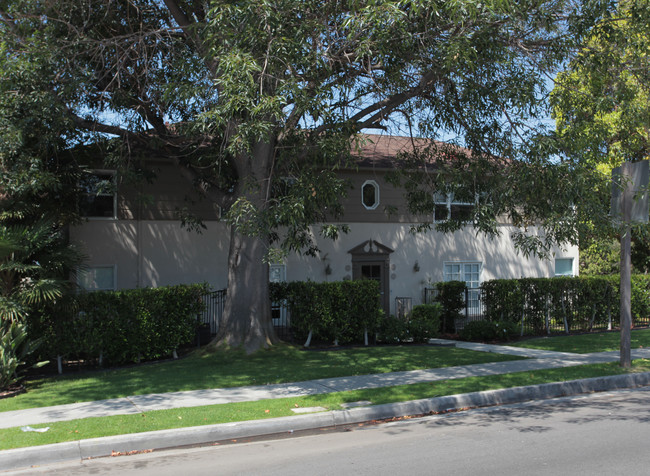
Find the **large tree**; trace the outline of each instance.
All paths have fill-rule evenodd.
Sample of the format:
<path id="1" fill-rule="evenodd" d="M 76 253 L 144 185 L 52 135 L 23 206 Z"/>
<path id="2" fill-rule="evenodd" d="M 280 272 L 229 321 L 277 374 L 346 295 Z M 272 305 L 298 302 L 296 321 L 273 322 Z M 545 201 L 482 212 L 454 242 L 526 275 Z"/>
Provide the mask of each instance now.
<path id="1" fill-rule="evenodd" d="M 339 213 L 338 198 L 346 191 L 335 170 L 344 163 L 358 132 L 370 128 L 386 129 L 400 123 L 420 135 L 435 137 L 444 132 L 456 133 L 473 152 L 472 157 L 517 157 L 516 150 L 527 143 L 519 133 L 522 119 L 530 119 L 543 95 L 544 74 L 564 59 L 566 42 L 581 32 L 568 28 L 584 13 L 579 3 L 561 0 L 527 0 L 520 2 L 404 0 L 239 0 L 58 0 L 0 0 L 0 63 L 37 71 L 48 99 L 79 137 L 118 140 L 123 160 L 130 166 L 136 156 L 154 156 L 172 163 L 206 198 L 220 205 L 232 226 L 228 264 L 228 291 L 224 318 L 217 339 L 252 350 L 275 341 L 271 323 L 264 258 L 275 250 L 315 250 L 310 226 Z M 524 227 L 543 206 L 536 206 L 518 213 Z M 490 228 L 499 209 L 482 210 Z M 323 226 L 322 233 L 333 238 L 340 230 L 337 226 Z M 289 187 L 280 179 L 289 175 L 297 180 Z M 14 84 L 19 94 L 31 94 Z"/>
<path id="2" fill-rule="evenodd" d="M 601 198 L 601 213 L 593 213 L 589 233 L 582 237 L 581 248 L 586 251 L 585 256 L 601 256 L 611 249 L 613 239 L 621 231 L 610 225 L 608 210 L 611 191 L 611 171 L 625 161 L 636 162 L 650 157 L 650 34 L 650 3 L 644 0 L 626 0 L 618 3 L 617 8 L 595 25 L 566 70 L 558 75 L 551 100 L 557 127 L 557 137 L 566 155 L 597 171 L 600 181 L 595 191 Z M 632 264 L 638 272 L 647 272 L 650 231 L 647 226 L 636 226 L 632 238 Z"/>
<path id="3" fill-rule="evenodd" d="M 559 76 L 553 99 L 558 134 L 567 155 L 602 172 L 602 181 L 605 198 L 609 197 L 609 174 L 613 166 L 650 158 L 650 39 L 648 33 L 650 26 L 650 3 L 646 0 L 625 0 L 619 2 L 611 15 L 598 22 L 587 37 L 579 54 L 572 60 L 567 71 Z M 614 220 L 615 227 L 608 227 L 610 218 L 604 210 L 592 217 L 593 228 L 597 237 L 609 228 L 618 231 L 621 237 L 621 366 L 630 367 L 630 329 L 631 322 L 630 286 L 631 225 L 628 205 L 622 219 Z M 623 202 L 631 202 L 634 198 L 627 185 L 622 185 Z M 647 235 L 647 226 L 637 226 L 636 231 Z M 626 180 L 627 167 L 623 167 L 623 180 Z M 639 240 L 639 247 L 643 246 L 643 240 Z"/>
<path id="4" fill-rule="evenodd" d="M 566 156 L 598 171 L 601 179 L 600 193 L 604 207 L 608 208 L 611 189 L 611 170 L 626 161 L 633 162 L 650 158 L 650 34 L 650 3 L 645 0 L 626 0 L 618 3 L 617 8 L 596 24 L 585 38 L 578 53 L 569 64 L 567 69 L 556 77 L 556 86 L 551 95 L 551 103 L 557 128 L 557 138 Z M 609 223 L 608 216 L 604 213 L 593 217 L 595 238 L 607 231 Z"/>

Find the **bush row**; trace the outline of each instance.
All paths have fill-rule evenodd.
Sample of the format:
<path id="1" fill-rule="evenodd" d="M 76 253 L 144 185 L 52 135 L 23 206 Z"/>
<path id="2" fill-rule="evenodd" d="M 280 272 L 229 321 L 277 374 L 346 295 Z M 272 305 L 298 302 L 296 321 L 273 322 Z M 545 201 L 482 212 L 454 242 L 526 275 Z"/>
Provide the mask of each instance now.
<path id="1" fill-rule="evenodd" d="M 384 314 L 380 304 L 380 295 L 378 282 L 371 280 L 356 281 L 271 283 L 270 291 L 272 302 L 286 302 L 290 311 L 292 332 L 296 340 L 307 340 L 311 333 L 311 338 L 319 341 L 344 343 L 357 342 L 363 339 L 364 334 L 374 335 Z"/>
<path id="2" fill-rule="evenodd" d="M 42 337 L 44 342 L 40 350 L 47 359 L 62 356 L 68 359 L 95 359 L 108 361 L 112 365 L 170 356 L 179 347 L 191 343 L 196 334 L 197 316 L 203 309 L 202 295 L 208 291 L 205 285 L 180 285 L 158 288 L 148 288 L 118 291 L 103 291 L 77 294 L 60 301 L 53 307 L 43 309 L 33 314 L 30 324 L 30 334 L 36 338 Z"/>
<path id="3" fill-rule="evenodd" d="M 518 336 L 518 326 L 515 322 L 497 321 L 479 320 L 466 323 L 459 333 L 460 340 L 485 342 L 494 341 L 508 341 L 513 339 Z"/>
<path id="4" fill-rule="evenodd" d="M 438 337 L 441 325 L 442 307 L 440 303 L 415 305 L 410 315 L 405 319 L 392 316 L 382 320 L 378 333 L 378 338 L 380 342 L 392 344 L 404 342 L 425 343 L 431 338 Z"/>
<path id="5" fill-rule="evenodd" d="M 441 307 L 441 324 L 440 331 L 444 333 L 451 333 L 455 332 L 455 319 L 458 318 L 465 305 L 465 292 L 466 286 L 465 282 L 459 281 L 449 281 L 445 282 L 437 282 L 435 285 L 437 292 L 435 298 L 435 302 L 439 303 Z"/>
<path id="6" fill-rule="evenodd" d="M 620 305 L 619 276 L 588 277 L 526 278 L 519 279 L 486 281 L 482 285 L 482 297 L 486 321 L 519 323 L 528 334 L 544 334 L 556 330 L 568 333 L 574 330 L 591 330 L 595 328 L 606 328 L 609 324 L 618 322 Z M 639 324 L 650 316 L 650 277 L 645 275 L 633 275 L 632 280 L 632 313 L 633 323 Z"/>

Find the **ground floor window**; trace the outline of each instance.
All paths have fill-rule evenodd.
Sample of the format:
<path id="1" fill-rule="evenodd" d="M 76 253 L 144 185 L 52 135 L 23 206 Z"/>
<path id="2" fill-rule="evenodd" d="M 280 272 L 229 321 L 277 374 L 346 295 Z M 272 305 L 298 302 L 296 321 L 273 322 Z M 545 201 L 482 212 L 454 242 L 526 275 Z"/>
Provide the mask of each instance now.
<path id="1" fill-rule="evenodd" d="M 116 290 L 116 269 L 115 265 L 106 265 L 104 266 L 100 266 L 88 267 L 79 271 L 77 275 L 78 285 L 85 290 L 90 291 L 97 291 Z"/>
<path id="2" fill-rule="evenodd" d="M 269 264 L 269 282 L 273 282 L 277 283 L 286 281 L 286 264 Z"/>
<path id="3" fill-rule="evenodd" d="M 288 321 L 285 302 L 271 302 L 271 312 L 273 325 L 277 327 L 284 327 L 288 326 Z M 269 282 L 276 283 L 286 282 L 286 264 L 269 264 Z"/>
<path id="4" fill-rule="evenodd" d="M 573 258 L 555 258 L 555 276 L 574 276 L 573 269 Z"/>
<path id="5" fill-rule="evenodd" d="M 479 302 L 482 262 L 448 262 L 444 264 L 444 281 L 464 281 L 468 289 L 468 307 L 479 307 Z"/>

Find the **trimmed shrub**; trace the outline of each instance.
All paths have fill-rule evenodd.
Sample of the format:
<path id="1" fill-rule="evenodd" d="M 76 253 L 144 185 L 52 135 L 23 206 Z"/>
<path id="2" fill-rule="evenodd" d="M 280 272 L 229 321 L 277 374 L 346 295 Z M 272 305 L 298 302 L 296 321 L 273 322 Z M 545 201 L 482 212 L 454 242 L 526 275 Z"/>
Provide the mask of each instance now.
<path id="1" fill-rule="evenodd" d="M 30 333 L 34 333 L 36 337 L 44 337 L 43 351 L 51 358 L 58 356 L 73 358 L 107 360 L 112 366 L 145 359 L 154 359 L 171 355 L 173 351 L 192 342 L 196 334 L 197 316 L 203 309 L 202 295 L 208 291 L 206 285 L 180 285 L 168 287 L 82 293 L 61 301 L 54 307 L 45 308 L 34 314 L 30 327 Z"/>
<path id="2" fill-rule="evenodd" d="M 489 341 L 507 341 L 517 337 L 517 325 L 511 322 L 501 321 L 492 322 L 494 321 L 480 320 L 482 321 L 473 321 L 466 324 L 459 334 L 461 340 L 482 342 Z"/>
<path id="3" fill-rule="evenodd" d="M 440 317 L 441 321 L 440 327 L 440 331 L 444 333 L 450 333 L 455 332 L 455 319 L 461 317 L 461 312 L 465 307 L 465 291 L 466 287 L 465 282 L 457 281 L 436 282 L 436 287 L 438 291 L 436 302 L 440 303 L 441 307 L 441 313 Z"/>
<path id="4" fill-rule="evenodd" d="M 611 324 L 615 327 L 619 321 L 620 291 L 620 276 L 582 276 L 580 277 L 526 278 L 510 280 L 495 280 L 482 283 L 482 297 L 486 320 L 493 321 L 502 320 L 518 324 L 520 331 L 523 324 L 523 333 L 540 335 L 558 331 L 568 333 L 575 330 L 588 331 L 595 329 L 606 329 Z M 650 276 L 642 275 L 632 275 L 632 317 L 634 325 L 647 324 L 650 320 Z"/>
<path id="5" fill-rule="evenodd" d="M 518 280 L 514 279 L 510 280 L 498 279 L 496 280 L 486 281 L 481 284 L 482 299 L 484 304 L 484 310 L 486 318 L 491 321 L 497 321 L 520 322 L 523 312 L 525 299 Z"/>
<path id="6" fill-rule="evenodd" d="M 428 342 L 428 339 L 439 336 L 440 322 L 440 317 L 442 313 L 442 306 L 439 302 L 434 304 L 428 304 L 418 305 L 414 307 L 408 321 L 408 331 L 414 342 L 419 343 L 423 343 Z"/>
<path id="7" fill-rule="evenodd" d="M 379 283 L 372 280 L 358 280 L 360 281 L 310 282 L 272 283 L 270 293 L 273 301 L 286 301 L 290 309 L 290 324 L 295 339 L 304 340 L 311 330 L 313 339 L 325 342 L 349 343 L 362 341 L 365 332 L 374 335 L 378 330 L 383 314 L 380 303 Z"/>
<path id="8" fill-rule="evenodd" d="M 405 319 L 401 319 L 391 315 L 381 321 L 377 335 L 379 341 L 383 343 L 392 344 L 396 344 L 407 341 L 409 334 L 407 322 Z"/>

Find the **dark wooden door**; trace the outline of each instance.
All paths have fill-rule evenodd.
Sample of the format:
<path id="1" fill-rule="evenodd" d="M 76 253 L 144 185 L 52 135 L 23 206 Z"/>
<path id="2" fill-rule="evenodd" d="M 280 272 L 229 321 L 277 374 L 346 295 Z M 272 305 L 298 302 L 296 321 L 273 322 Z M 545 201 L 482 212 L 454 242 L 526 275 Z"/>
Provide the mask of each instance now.
<path id="1" fill-rule="evenodd" d="M 381 303 L 386 316 L 388 316 L 390 311 L 389 291 L 388 266 L 388 260 L 383 260 L 379 261 L 363 261 L 353 262 L 353 279 L 371 279 L 378 282 L 381 296 Z"/>

